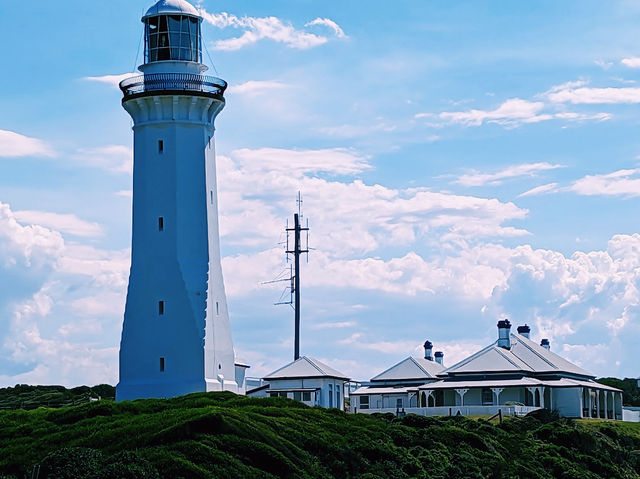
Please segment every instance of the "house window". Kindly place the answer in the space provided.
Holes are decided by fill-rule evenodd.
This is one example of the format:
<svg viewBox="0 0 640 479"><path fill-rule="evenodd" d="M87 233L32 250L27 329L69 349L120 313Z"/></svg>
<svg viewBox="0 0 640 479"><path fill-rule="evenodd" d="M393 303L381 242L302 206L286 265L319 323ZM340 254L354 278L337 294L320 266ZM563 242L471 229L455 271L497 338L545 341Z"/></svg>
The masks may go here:
<svg viewBox="0 0 640 479"><path fill-rule="evenodd" d="M270 392L269 395L271 397L278 397L279 395L279 393L277 392Z"/></svg>
<svg viewBox="0 0 640 479"><path fill-rule="evenodd" d="M339 408L341 404L340 397L340 386L336 385L336 407L338 407Z"/></svg>
<svg viewBox="0 0 640 479"><path fill-rule="evenodd" d="M329 387L329 408L332 408L333 406L333 385L330 384Z"/></svg>
<svg viewBox="0 0 640 479"><path fill-rule="evenodd" d="M302 393L299 391L294 391L293 395L293 399L297 401L301 401L302 399Z"/></svg>
<svg viewBox="0 0 640 479"><path fill-rule="evenodd" d="M164 217L159 217L158 220L158 229L160 232L164 231Z"/></svg>
<svg viewBox="0 0 640 479"><path fill-rule="evenodd" d="M487 388L483 388L482 391L482 405L493 405L493 392L491 389Z"/></svg>
<svg viewBox="0 0 640 479"><path fill-rule="evenodd" d="M160 357L160 372L164 372L165 370L165 359L164 357Z"/></svg>
<svg viewBox="0 0 640 479"><path fill-rule="evenodd" d="M165 302L163 301L159 301L158 304L158 314L160 315L164 315L165 311Z"/></svg>
<svg viewBox="0 0 640 479"><path fill-rule="evenodd" d="M311 392L307 391L306 391L302 393L302 400L306 402L310 402L311 400Z"/></svg>
<svg viewBox="0 0 640 479"><path fill-rule="evenodd" d="M402 398L397 398L396 401L396 408L402 408L403 406L403 402Z"/></svg>
<svg viewBox="0 0 640 479"><path fill-rule="evenodd" d="M369 409L369 396L365 395L361 396L360 397L360 409Z"/></svg>
<svg viewBox="0 0 640 479"><path fill-rule="evenodd" d="M159 154L162 154L164 151L164 144L163 140L159 140L158 143L158 150Z"/></svg>

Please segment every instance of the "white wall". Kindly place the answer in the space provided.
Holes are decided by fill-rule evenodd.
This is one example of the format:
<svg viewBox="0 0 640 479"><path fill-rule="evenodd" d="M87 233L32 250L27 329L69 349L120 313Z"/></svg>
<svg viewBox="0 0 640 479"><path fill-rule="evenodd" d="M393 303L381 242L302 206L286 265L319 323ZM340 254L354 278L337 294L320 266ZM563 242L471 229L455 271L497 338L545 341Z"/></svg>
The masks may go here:
<svg viewBox="0 0 640 479"><path fill-rule="evenodd" d="M572 417L577 418L582 417L581 401L582 393L582 388L579 387L575 388L552 388L553 401L552 408L558 411L561 416L566 417Z"/></svg>
<svg viewBox="0 0 640 479"><path fill-rule="evenodd" d="M116 390L117 400L147 397L171 397L197 391L226 389L236 391L234 357L220 260L213 127L215 118L225 102L203 97L182 96L152 96L126 101L124 106L134 120L134 152L132 260L120 352L120 381ZM165 301L164 315L158 314L158 301ZM164 230L159 232L158 217L164 217ZM165 371L160 371L160 357L165 358ZM163 152L159 152L158 143L163 140Z"/></svg>
<svg viewBox="0 0 640 479"><path fill-rule="evenodd" d="M332 407L344 410L345 385L345 381L332 378L306 378L302 379L282 379L266 380L269 384L271 390L304 389L319 389L317 396L316 405L324 407L330 407L329 394L329 386L331 386L332 398ZM336 388L339 388L339 395L336 399Z"/></svg>

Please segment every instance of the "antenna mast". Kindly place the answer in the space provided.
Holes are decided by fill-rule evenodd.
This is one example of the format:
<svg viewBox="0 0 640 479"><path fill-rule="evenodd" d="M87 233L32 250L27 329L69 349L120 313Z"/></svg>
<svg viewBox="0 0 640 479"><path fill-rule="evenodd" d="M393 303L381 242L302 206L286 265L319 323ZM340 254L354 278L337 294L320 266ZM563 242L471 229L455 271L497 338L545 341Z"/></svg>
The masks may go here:
<svg viewBox="0 0 640 479"><path fill-rule="evenodd" d="M303 200L299 191L297 200L298 206L298 213L294 215L294 224L293 228L287 227L287 247L286 254L294 256L294 274L292 277L292 293L294 297L295 325L294 338L294 360L300 359L300 320L301 310L300 287L300 256L307 253L307 260L309 251L308 242L308 233L309 229L308 222L306 227L301 227L302 215L302 208ZM301 232L307 232L306 245L303 250L301 240ZM289 246L289 235L290 231L294 236L294 243L292 250Z"/></svg>

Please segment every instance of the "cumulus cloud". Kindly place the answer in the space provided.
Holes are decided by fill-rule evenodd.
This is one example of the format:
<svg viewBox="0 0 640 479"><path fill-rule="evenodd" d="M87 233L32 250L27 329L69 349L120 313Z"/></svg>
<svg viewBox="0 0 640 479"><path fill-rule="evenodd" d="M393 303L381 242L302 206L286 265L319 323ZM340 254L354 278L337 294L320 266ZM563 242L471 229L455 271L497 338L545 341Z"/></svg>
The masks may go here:
<svg viewBox="0 0 640 479"><path fill-rule="evenodd" d="M26 136L10 131L4 130L0 130L0 158L25 157L29 156L42 157L51 157L55 156L55 152L51 146L42 140Z"/></svg>
<svg viewBox="0 0 640 479"><path fill-rule="evenodd" d="M11 283L21 283L21 293L0 305L0 314L7 319L6 328L0 338L0 351L4 361L0 384L9 385L19 382L43 384L60 383L70 385L115 381L117 367L117 340L120 321L117 312L122 310L129 262L129 251L108 251L66 242L60 232L66 229L81 237L99 233L96 227L71 215L58 215L40 212L15 212L7 205L0 202L0 276L7 287ZM30 287L35 289L23 299ZM82 320L82 316L95 318L90 320Z"/></svg>
<svg viewBox="0 0 640 479"><path fill-rule="evenodd" d="M29 210L22 210L20 211L15 211L14 215L17 220L23 224L38 225L72 235L83 237L98 237L104 234L102 227L98 223L85 221L72 214L63 214L50 212Z"/></svg>
<svg viewBox="0 0 640 479"><path fill-rule="evenodd" d="M429 233L444 241L469 240L495 236L510 237L527 235L527 231L504 223L525 219L527 211L511 203L504 203L497 200L430 191L424 188L394 189L375 184L369 185L360 180L345 182L331 180L332 175L354 175L371 167L365 157L351 150L310 150L244 149L233 152L231 157L219 157L221 220L221 232L226 241L247 243L246 225L250 220L255 226L252 239L254 246L272 244L277 241L283 218L287 217L293 202L291 192L302 191L305 198L304 211L315 223L313 239L333 254L346 255L373 251L384 245L407 245Z"/></svg>
<svg viewBox="0 0 640 479"><path fill-rule="evenodd" d="M473 186L496 185L502 184L504 180L508 179L524 177L534 177L541 172L562 168L562 165L552 164L545 162L531 163L511 166L495 173L484 173L476 172L463 175L456 179L454 183L469 187Z"/></svg>
<svg viewBox="0 0 640 479"><path fill-rule="evenodd" d="M216 41L213 47L218 50L237 50L265 39L269 39L278 43L282 43L288 47L303 50L323 45L329 41L328 37L307 32L296 28L290 23L276 17L239 17L225 12L217 13L210 13L201 8L200 12L206 22L218 28L234 28L243 30L242 36ZM340 27L334 22L328 19L318 19L311 22L306 26L322 25L329 28L335 37L342 38L347 37Z"/></svg>

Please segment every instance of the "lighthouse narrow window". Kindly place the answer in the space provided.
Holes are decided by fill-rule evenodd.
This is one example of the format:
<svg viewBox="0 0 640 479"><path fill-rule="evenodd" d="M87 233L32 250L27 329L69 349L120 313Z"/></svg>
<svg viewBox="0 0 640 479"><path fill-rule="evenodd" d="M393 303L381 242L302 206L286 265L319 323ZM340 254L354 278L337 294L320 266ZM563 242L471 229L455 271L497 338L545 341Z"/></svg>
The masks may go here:
<svg viewBox="0 0 640 479"><path fill-rule="evenodd" d="M219 315L219 302L216 302L216 314Z"/></svg>
<svg viewBox="0 0 640 479"><path fill-rule="evenodd" d="M164 372L165 370L165 359L164 357L160 357L160 372Z"/></svg>
<svg viewBox="0 0 640 479"><path fill-rule="evenodd" d="M213 191L210 191L210 202L213 206L214 202Z"/></svg>
<svg viewBox="0 0 640 479"><path fill-rule="evenodd" d="M164 231L164 217L159 217L158 220L158 229L160 232Z"/></svg>
<svg viewBox="0 0 640 479"><path fill-rule="evenodd" d="M163 301L159 301L158 304L158 314L160 315L164 315L165 311L165 302Z"/></svg>
<svg viewBox="0 0 640 479"><path fill-rule="evenodd" d="M164 151L164 144L163 140L159 140L158 143L158 150L159 154L162 154Z"/></svg>

